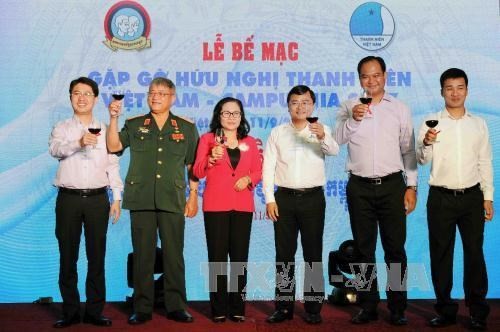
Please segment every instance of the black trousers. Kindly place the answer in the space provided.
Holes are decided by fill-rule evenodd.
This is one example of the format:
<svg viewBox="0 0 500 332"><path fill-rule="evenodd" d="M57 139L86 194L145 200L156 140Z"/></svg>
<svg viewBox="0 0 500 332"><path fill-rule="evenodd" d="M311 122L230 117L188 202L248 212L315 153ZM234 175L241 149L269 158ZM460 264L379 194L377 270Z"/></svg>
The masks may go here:
<svg viewBox="0 0 500 332"><path fill-rule="evenodd" d="M287 310L293 313L295 298L295 256L297 248L297 239L300 231L305 268L304 287L304 306L307 313L320 313L324 297L324 284L322 260L323 238L326 203L323 190L318 190L300 195L296 195L292 193L278 189L275 195L276 202L278 206L279 215L278 220L274 222L276 257L276 271L275 306L277 310Z"/></svg>
<svg viewBox="0 0 500 332"><path fill-rule="evenodd" d="M185 282L185 269L183 253L184 245L184 239L185 219L183 213L173 213L160 210L130 210L134 266L133 270L134 290L134 311L137 313L152 314L154 305L154 268L156 256L156 250L159 234L161 242L163 266L164 270L164 295L165 307L168 312L186 309L187 305Z"/></svg>
<svg viewBox="0 0 500 332"><path fill-rule="evenodd" d="M355 176L350 177L346 188L347 200L353 238L359 250L359 264L355 264L356 274L361 277L356 287L358 291L358 299L362 308L371 311L375 311L380 299L376 276L375 255L378 231L380 231L381 242L384 250L384 258L388 273L388 284L386 288L388 307L390 311L405 311L407 303L406 281L407 259L405 250L406 230L406 218L404 204L404 197L406 186L402 175L400 176L393 176L379 184L368 183Z"/></svg>
<svg viewBox="0 0 500 332"><path fill-rule="evenodd" d="M485 222L484 215L484 198L479 186L475 189L460 195L456 195L442 191L438 188L430 187L427 205L427 212L429 235L431 270L433 284L437 302L435 306L437 313L449 317L455 317L458 309L458 304L451 299L451 292L453 284L453 257L457 226L460 233L463 245L464 267L464 277L463 284L466 304L469 308L471 316L483 319L487 317L490 310L485 298L488 290L488 283L486 267L483 253L484 227Z"/></svg>
<svg viewBox="0 0 500 332"><path fill-rule="evenodd" d="M67 193L59 192L56 203L56 226L55 233L58 241L60 254L59 286L63 302L63 315L69 319L80 312L80 297L77 285L78 281L77 266L82 228L82 223L84 231L88 268L85 286L86 292L86 313L91 316L96 317L100 316L104 307L106 295L105 280L105 265L106 237L110 207L108 197L106 193L85 197Z"/></svg>
<svg viewBox="0 0 500 332"><path fill-rule="evenodd" d="M210 299L211 309L213 317L230 315L245 316L245 304L247 277L247 267L251 229L253 212L228 211L226 212L204 212L204 220L207 244L209 264L209 277ZM227 275L228 256L230 261L230 271L229 286Z"/></svg>

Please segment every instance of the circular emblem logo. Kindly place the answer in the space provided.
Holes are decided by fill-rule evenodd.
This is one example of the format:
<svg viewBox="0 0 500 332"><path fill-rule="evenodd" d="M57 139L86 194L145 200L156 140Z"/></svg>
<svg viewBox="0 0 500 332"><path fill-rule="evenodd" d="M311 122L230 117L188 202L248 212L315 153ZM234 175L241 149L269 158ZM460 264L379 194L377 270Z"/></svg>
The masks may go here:
<svg viewBox="0 0 500 332"><path fill-rule="evenodd" d="M376 2L367 2L357 7L351 17L349 26L352 38L357 45L362 48L369 51L374 51L379 50L387 46L391 41L394 35L395 27L394 19L390 11L384 6Z"/></svg>
<svg viewBox="0 0 500 332"><path fill-rule="evenodd" d="M104 22L104 28L106 36L104 44L114 51L118 49L133 50L138 50L151 47L151 42L149 38L151 23L149 16L145 9L139 4L133 1L120 1L111 7L106 14Z"/></svg>

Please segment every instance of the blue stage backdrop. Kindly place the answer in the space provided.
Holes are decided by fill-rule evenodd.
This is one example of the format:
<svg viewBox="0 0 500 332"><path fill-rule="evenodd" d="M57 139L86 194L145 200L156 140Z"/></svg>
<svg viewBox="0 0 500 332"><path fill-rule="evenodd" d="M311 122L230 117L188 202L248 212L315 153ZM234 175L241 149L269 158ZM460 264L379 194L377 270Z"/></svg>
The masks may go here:
<svg viewBox="0 0 500 332"><path fill-rule="evenodd" d="M302 84L310 85L318 95L316 112L323 123L334 127L337 109L341 101L359 93L359 82L356 71L357 61L368 55L382 56L388 64L387 90L411 106L416 131L426 114L440 110L443 104L439 84L439 73L450 67L463 68L469 75L470 82L467 108L488 120L494 156L499 153L500 125L498 110L500 59L500 13L498 0L473 1L457 0L316 1L153 1L73 1L49 0L29 1L3 0L0 5L1 18L0 87L2 101L0 111L0 302L29 302L40 296L60 297L57 283L59 263L58 245L54 234L56 189L52 185L58 162L48 154L49 133L56 122L72 115L68 92L69 81L79 76L89 76L99 83L101 94L95 111L98 117L107 122L107 107L112 91L126 90L124 115L119 121L148 111L145 92L153 76L166 76L177 84L177 100L173 113L192 118L201 133L206 133L214 104L223 96L230 95L242 99L251 127L251 134L265 142L272 127L288 121L286 94L293 85ZM433 298L430 274L425 206L428 190L429 167L419 167L418 209L408 218L409 297L414 298ZM272 224L266 217L262 191L259 185L255 193L256 207L250 244L249 299L272 299L274 285L273 264L275 255ZM345 195L347 175L344 170L347 150L343 146L340 156L327 158L327 216L324 238L324 259L345 240L351 238ZM126 281L126 258L131 249L129 214L125 210L118 224L109 226L106 266L108 300L119 301L131 294ZM206 276L207 255L202 217L201 213L186 223L185 254L188 299L208 300ZM500 297L500 286L495 282L500 270L498 239L500 234L497 220L486 225L484 247L490 279L489 297ZM462 248L457 241L454 296L462 298ZM84 289L86 266L85 250L81 250L79 263L80 289ZM125 176L129 159L128 151L121 159L121 175ZM380 246L377 251L378 261L384 261ZM494 160L494 169L499 169L498 160ZM296 261L302 262L300 249Z"/></svg>

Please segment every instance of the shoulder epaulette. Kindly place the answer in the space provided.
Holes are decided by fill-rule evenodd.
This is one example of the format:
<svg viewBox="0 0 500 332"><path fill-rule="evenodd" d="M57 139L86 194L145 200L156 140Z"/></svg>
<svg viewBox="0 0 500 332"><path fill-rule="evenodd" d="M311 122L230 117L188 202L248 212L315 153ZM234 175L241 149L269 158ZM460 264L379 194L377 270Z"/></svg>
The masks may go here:
<svg viewBox="0 0 500 332"><path fill-rule="evenodd" d="M141 115L132 116L132 117L126 119L127 121L135 119L141 117L145 116L147 114L143 114Z"/></svg>
<svg viewBox="0 0 500 332"><path fill-rule="evenodd" d="M176 116L179 118L189 123L194 124L194 121L191 119L187 117L180 116Z"/></svg>

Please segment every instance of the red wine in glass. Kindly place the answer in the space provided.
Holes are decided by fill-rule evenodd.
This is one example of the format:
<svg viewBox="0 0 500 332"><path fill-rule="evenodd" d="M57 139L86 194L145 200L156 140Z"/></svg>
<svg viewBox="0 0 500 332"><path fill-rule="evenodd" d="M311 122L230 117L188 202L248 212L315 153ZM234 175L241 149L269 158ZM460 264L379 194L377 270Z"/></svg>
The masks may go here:
<svg viewBox="0 0 500 332"><path fill-rule="evenodd" d="M88 131L93 134L96 135L100 133L101 129L102 128L88 128Z"/></svg>
<svg viewBox="0 0 500 332"><path fill-rule="evenodd" d="M372 101L372 97L361 97L359 98L361 103L364 104L370 104Z"/></svg>
<svg viewBox="0 0 500 332"><path fill-rule="evenodd" d="M309 123L313 123L317 122L318 118L319 117L306 117L306 119Z"/></svg>
<svg viewBox="0 0 500 332"><path fill-rule="evenodd" d="M118 101L123 99L125 95L124 94L114 93L116 94L112 94L112 96L115 100L119 100Z"/></svg>
<svg viewBox="0 0 500 332"><path fill-rule="evenodd" d="M428 120L425 122L428 127L431 128L435 128L438 124L439 121L437 120Z"/></svg>

